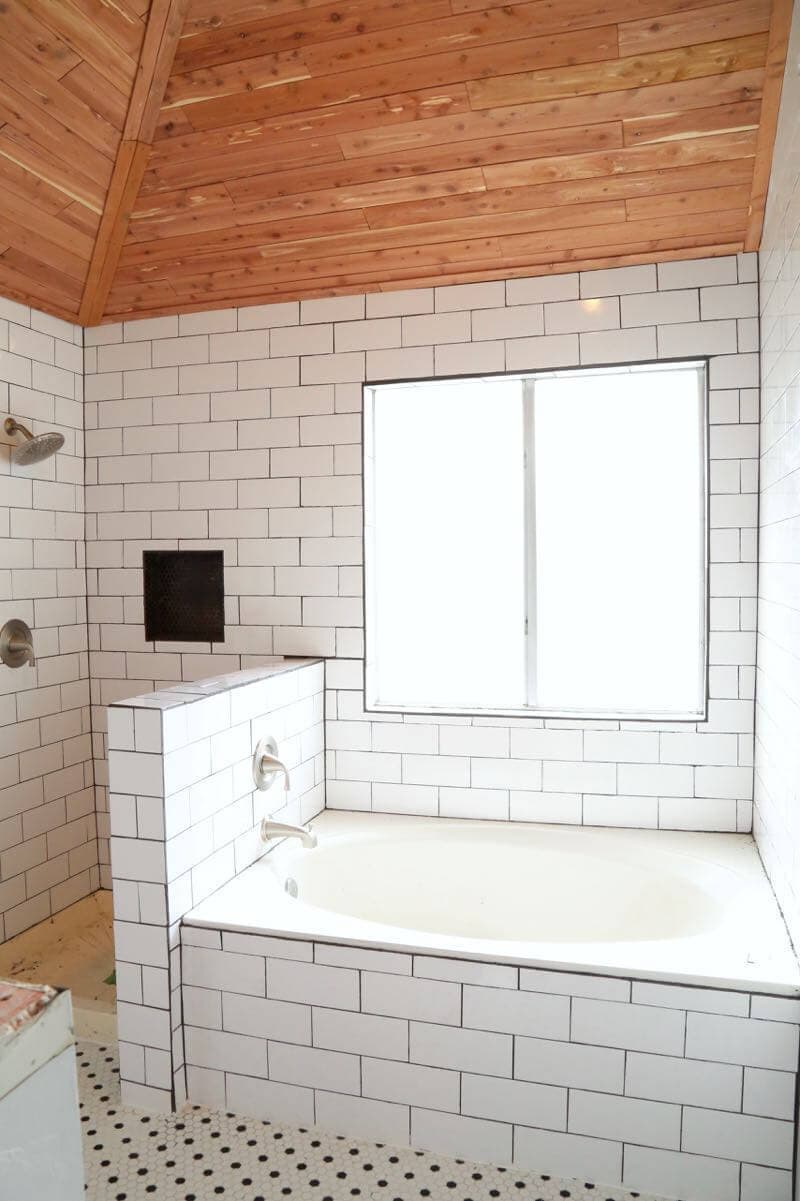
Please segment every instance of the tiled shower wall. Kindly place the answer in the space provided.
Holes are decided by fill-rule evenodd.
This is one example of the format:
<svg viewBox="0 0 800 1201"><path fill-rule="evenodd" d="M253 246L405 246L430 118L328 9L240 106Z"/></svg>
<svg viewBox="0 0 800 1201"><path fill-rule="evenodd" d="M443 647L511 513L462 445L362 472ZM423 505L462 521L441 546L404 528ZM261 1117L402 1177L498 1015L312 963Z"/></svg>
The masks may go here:
<svg viewBox="0 0 800 1201"><path fill-rule="evenodd" d="M746 255L529 279L287 303L136 321L86 330L88 566L91 661L98 781L103 770L103 705L161 684L251 665L270 653L320 655L328 661L327 805L414 813L743 831L751 825L758 444L757 257ZM711 615L709 719L700 725L368 716L363 712L361 562L361 385L372 380L676 357L711 355ZM226 565L227 623L225 643L214 646L148 644L143 634L141 552L145 547L222 547Z"/></svg>
<svg viewBox="0 0 800 1201"><path fill-rule="evenodd" d="M89 701L84 548L84 469L82 329L0 297L0 626L12 617L24 620L33 629L36 666L11 669L0 664L0 943L99 887ZM65 435L65 446L55 457L31 467L12 466L2 422L9 413L37 433L53 429Z"/></svg>
<svg viewBox="0 0 800 1201"><path fill-rule="evenodd" d="M760 849L797 947L800 943L800 637L800 252L800 126L796 118L800 105L800 7L796 6L791 44L789 48L761 256L762 389L759 623L756 747L755 830Z"/></svg>

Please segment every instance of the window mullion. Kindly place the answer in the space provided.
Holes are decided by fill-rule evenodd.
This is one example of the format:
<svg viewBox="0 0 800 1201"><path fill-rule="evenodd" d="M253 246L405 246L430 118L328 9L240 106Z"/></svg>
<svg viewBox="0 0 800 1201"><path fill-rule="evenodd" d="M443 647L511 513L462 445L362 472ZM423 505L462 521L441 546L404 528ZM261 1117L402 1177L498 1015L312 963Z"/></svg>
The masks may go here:
<svg viewBox="0 0 800 1201"><path fill-rule="evenodd" d="M523 417L524 470L525 484L524 488L525 590L526 705L535 708L538 702L537 667L536 557L536 504L535 479L535 377L527 377L522 383Z"/></svg>

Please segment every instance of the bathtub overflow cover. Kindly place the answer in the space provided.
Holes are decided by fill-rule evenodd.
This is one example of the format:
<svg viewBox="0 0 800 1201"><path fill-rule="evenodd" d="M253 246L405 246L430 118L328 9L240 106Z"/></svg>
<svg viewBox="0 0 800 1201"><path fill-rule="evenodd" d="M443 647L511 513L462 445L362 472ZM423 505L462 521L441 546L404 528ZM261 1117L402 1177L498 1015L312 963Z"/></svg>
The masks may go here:
<svg viewBox="0 0 800 1201"><path fill-rule="evenodd" d="M298 894L298 886L296 880L291 877L287 877L285 881L285 891L293 898L297 898Z"/></svg>

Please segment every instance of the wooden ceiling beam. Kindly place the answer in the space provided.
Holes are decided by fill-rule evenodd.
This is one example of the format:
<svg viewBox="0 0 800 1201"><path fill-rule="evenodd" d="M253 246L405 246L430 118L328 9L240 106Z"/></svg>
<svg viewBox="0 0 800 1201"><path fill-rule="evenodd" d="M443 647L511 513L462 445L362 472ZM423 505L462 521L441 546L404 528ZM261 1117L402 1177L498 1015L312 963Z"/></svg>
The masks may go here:
<svg viewBox="0 0 800 1201"><path fill-rule="evenodd" d="M760 121L758 130L753 178L745 243L745 251L756 251L760 246L779 111L789 38L792 20L793 0L773 0L766 60Z"/></svg>
<svg viewBox="0 0 800 1201"><path fill-rule="evenodd" d="M97 324L102 318L128 228L130 217L148 162L161 106L188 8L188 0L152 0L148 21L135 76L125 123L83 292L79 315L80 324L87 326Z"/></svg>

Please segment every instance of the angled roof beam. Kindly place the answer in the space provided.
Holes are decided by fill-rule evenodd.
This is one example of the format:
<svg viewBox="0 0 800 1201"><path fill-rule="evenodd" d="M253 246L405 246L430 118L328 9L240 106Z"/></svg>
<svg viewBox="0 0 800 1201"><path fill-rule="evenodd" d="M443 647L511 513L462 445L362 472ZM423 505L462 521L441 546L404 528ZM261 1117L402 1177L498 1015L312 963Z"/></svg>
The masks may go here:
<svg viewBox="0 0 800 1201"><path fill-rule="evenodd" d="M80 323L85 326L97 324L102 318L128 228L130 217L149 158L158 117L188 8L188 0L152 0L147 26L127 113L126 120L84 288L79 317Z"/></svg>
<svg viewBox="0 0 800 1201"><path fill-rule="evenodd" d="M757 137L753 179L744 247L745 251L757 251L760 245L773 155L792 18L793 0L773 0L760 116Z"/></svg>

